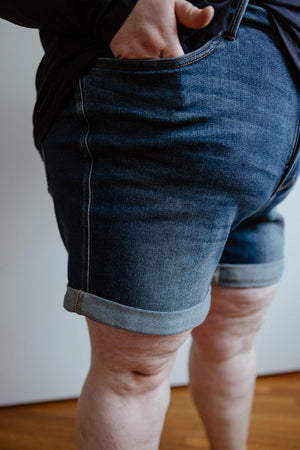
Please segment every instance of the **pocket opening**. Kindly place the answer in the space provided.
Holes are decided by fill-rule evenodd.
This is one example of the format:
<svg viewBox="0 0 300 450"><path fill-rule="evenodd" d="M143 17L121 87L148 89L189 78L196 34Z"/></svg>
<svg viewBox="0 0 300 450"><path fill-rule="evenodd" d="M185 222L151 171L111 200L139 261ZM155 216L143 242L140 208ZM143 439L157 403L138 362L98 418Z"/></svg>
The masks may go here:
<svg viewBox="0 0 300 450"><path fill-rule="evenodd" d="M94 68L112 68L133 71L161 70L176 69L195 63L211 54L216 48L221 41L223 36L223 30L199 48L181 56L168 58L144 59L129 59L107 58L102 57L98 58Z"/></svg>

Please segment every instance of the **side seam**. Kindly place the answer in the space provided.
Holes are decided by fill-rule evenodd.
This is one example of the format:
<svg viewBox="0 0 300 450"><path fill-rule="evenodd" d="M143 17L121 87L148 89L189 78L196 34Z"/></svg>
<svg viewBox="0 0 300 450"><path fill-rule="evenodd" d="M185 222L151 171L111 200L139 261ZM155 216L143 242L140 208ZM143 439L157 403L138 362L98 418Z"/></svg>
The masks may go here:
<svg viewBox="0 0 300 450"><path fill-rule="evenodd" d="M84 89L82 79L80 79L78 84L79 102L79 111L85 123L86 131L83 137L81 145L85 154L85 161L86 159L83 183L83 194L82 217L82 290L89 292L90 266L91 240L91 232L90 213L92 198L92 177L94 165L94 157L90 148L89 142L90 130L90 123L86 111L85 104Z"/></svg>

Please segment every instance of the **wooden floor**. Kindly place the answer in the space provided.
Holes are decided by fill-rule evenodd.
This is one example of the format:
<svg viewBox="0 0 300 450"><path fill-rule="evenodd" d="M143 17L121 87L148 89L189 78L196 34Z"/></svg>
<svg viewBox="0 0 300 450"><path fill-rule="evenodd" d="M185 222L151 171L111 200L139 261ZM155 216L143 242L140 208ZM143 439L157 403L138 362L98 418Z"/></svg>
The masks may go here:
<svg viewBox="0 0 300 450"><path fill-rule="evenodd" d="M259 378L257 382L248 450L300 450L300 372L286 375ZM0 450L75 450L74 435L74 420L76 404L76 400L13 407L0 408ZM209 450L203 427L198 418L187 388L173 388L172 393L172 399L162 439L160 450Z"/></svg>

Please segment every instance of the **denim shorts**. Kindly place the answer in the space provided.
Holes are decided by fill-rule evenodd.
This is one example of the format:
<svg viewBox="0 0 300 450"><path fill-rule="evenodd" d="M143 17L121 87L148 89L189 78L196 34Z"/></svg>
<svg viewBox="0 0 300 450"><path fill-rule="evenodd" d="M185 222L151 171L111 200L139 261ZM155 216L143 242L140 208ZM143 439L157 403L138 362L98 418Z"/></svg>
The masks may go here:
<svg viewBox="0 0 300 450"><path fill-rule="evenodd" d="M136 332L157 335L170 335L194 328L203 322L210 308L210 284L232 287L258 287L273 284L281 278L283 267L283 219L275 208L288 194L296 180L299 170L299 94L288 70L280 42L265 9L241 0L233 10L230 30L225 30L197 49L177 58L146 60L131 60L100 57L94 67L80 80L72 97L59 114L44 140L42 154L45 163L49 190L53 198L59 229L68 253L68 284L64 304L66 309L104 324Z"/></svg>

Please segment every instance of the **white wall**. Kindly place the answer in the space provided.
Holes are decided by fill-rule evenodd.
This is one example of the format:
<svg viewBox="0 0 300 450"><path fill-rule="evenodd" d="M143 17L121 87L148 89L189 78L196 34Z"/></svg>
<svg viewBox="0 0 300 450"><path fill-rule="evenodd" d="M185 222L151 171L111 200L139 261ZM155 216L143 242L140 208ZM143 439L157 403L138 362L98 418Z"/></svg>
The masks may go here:
<svg viewBox="0 0 300 450"><path fill-rule="evenodd" d="M33 145L31 120L35 94L34 84L36 67L42 55L42 51L36 31L25 29L0 21L0 198L1 211L0 232L0 269L1 291L0 342L0 404L20 403L39 400L74 396L79 390L79 380L83 379L87 369L89 358L86 331L80 319L64 311L61 305L66 283L66 254L59 237L54 217L51 199L47 192L43 165L39 155Z"/></svg>
<svg viewBox="0 0 300 450"><path fill-rule="evenodd" d="M0 233L0 280L1 284L0 349L0 405L48 400L74 397L78 395L89 365L89 352L88 337L84 319L65 311L62 306L66 282L66 254L57 231L51 199L47 192L43 165L38 153L33 146L31 118L35 95L34 84L35 71L42 54L37 32L21 28L0 20L0 206L1 210ZM300 188L299 184L283 208L287 216L287 269L280 292L270 310L265 327L258 338L258 359L260 374L300 369L299 339L300 307L298 286L300 238L298 230L300 212L298 207ZM171 379L173 384L183 384L187 382L186 364L189 342L180 350Z"/></svg>

